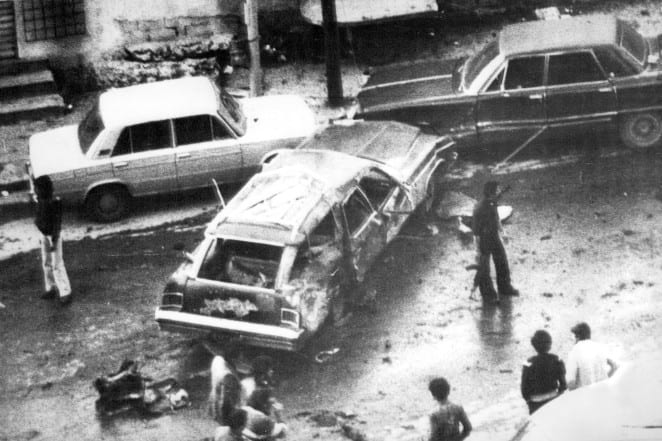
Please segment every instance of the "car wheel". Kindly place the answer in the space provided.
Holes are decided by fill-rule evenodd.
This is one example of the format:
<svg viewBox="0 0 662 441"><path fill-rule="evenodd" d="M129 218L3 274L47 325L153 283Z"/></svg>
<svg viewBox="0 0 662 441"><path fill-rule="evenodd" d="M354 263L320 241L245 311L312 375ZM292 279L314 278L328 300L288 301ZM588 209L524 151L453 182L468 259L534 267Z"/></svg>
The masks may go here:
<svg viewBox="0 0 662 441"><path fill-rule="evenodd" d="M636 150L645 150L659 145L662 140L662 119L658 113L652 112L645 112L627 116L622 122L620 126L620 136L623 143L629 148Z"/></svg>
<svg viewBox="0 0 662 441"><path fill-rule="evenodd" d="M128 213L131 196L123 186L114 185L101 187L94 189L88 196L85 203L86 212L92 219L102 222L112 222L120 219Z"/></svg>

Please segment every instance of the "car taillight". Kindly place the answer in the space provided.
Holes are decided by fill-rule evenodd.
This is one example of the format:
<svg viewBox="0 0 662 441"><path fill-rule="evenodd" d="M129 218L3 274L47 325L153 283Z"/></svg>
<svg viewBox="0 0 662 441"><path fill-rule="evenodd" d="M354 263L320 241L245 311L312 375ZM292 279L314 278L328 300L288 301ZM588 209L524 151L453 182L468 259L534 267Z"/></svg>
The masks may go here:
<svg viewBox="0 0 662 441"><path fill-rule="evenodd" d="M300 314L296 310L285 308L281 308L281 324L288 325L298 329L300 326Z"/></svg>
<svg viewBox="0 0 662 441"><path fill-rule="evenodd" d="M161 308L169 310L180 311L183 306L183 294L176 292L167 292L163 294L161 304Z"/></svg>

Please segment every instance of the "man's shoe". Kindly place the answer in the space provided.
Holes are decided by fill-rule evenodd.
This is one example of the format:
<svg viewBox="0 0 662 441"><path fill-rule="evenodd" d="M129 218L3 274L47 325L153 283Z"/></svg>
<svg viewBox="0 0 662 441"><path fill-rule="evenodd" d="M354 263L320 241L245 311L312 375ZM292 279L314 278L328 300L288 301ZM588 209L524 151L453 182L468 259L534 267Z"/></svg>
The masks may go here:
<svg viewBox="0 0 662 441"><path fill-rule="evenodd" d="M508 289L501 292L500 293L501 296L509 296L516 297L520 295L519 291L516 289L511 287L511 288Z"/></svg>
<svg viewBox="0 0 662 441"><path fill-rule="evenodd" d="M41 299L49 300L53 299L57 297L58 291L56 288L53 288L49 290L42 293L40 297L41 297Z"/></svg>
<svg viewBox="0 0 662 441"><path fill-rule="evenodd" d="M59 304L62 306L66 306L70 304L72 300L72 294L68 294L68 295L60 297L59 298Z"/></svg>

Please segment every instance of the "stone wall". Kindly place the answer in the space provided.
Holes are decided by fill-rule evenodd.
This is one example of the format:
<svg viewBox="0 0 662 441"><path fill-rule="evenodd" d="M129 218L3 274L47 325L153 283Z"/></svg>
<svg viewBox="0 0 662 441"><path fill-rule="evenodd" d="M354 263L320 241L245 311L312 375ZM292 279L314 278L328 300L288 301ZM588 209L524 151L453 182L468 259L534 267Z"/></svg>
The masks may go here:
<svg viewBox="0 0 662 441"><path fill-rule="evenodd" d="M218 15L204 17L186 16L149 19L134 19L118 18L114 20L122 35L125 44L144 42L174 40L184 38L209 37L220 34L240 35L243 31L242 17L235 15Z"/></svg>

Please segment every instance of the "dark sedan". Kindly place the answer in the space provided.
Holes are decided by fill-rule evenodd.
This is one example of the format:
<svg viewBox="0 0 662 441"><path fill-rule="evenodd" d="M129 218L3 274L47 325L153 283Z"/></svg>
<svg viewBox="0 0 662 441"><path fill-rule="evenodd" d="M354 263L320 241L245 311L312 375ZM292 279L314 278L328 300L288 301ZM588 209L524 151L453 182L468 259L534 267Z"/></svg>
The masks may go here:
<svg viewBox="0 0 662 441"><path fill-rule="evenodd" d="M514 148L541 135L555 137L616 129L625 145L633 149L645 149L662 144L662 67L659 63L659 49L662 36L646 39L627 23L611 17L578 17L558 20L528 22L506 26L497 37L479 52L465 60L430 60L404 65L394 65L376 69L358 95L357 117L367 119L391 119L427 127L439 133L451 133L465 145L489 147L505 144Z"/></svg>

